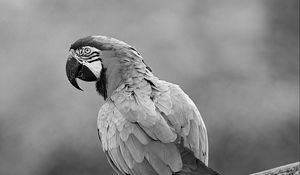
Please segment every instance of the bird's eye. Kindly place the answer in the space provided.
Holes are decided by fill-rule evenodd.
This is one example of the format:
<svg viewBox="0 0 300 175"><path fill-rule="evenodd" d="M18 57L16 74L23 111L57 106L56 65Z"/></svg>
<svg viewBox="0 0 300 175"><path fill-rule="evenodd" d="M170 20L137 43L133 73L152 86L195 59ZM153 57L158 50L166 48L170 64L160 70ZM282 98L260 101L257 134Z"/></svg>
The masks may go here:
<svg viewBox="0 0 300 175"><path fill-rule="evenodd" d="M88 54L92 51L91 50L90 48L84 48L84 54Z"/></svg>

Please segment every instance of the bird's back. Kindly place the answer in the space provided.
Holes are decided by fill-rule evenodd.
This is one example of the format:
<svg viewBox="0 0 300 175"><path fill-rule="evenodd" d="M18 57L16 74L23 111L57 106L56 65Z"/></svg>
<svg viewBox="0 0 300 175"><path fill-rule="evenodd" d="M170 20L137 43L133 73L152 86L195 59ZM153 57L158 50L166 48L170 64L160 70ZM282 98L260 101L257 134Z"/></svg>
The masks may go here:
<svg viewBox="0 0 300 175"><path fill-rule="evenodd" d="M99 111L98 123L99 133L102 143L103 148L112 165L122 174L157 174L161 175L174 174L184 174L191 173L202 170L208 164L208 145L206 129L203 121L198 110L190 98L181 90L179 86L160 80L154 77L139 78L139 83L135 83L131 85L121 85L106 102Z"/></svg>

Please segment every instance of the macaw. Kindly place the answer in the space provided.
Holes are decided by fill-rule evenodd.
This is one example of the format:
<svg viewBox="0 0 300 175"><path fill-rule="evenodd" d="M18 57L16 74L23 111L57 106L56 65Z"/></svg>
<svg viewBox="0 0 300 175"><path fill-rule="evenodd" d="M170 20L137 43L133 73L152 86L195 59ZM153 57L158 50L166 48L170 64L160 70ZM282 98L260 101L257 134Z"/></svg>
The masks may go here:
<svg viewBox="0 0 300 175"><path fill-rule="evenodd" d="M66 65L66 72L68 79L73 86L81 90L76 80L78 78L84 81L96 81L96 91L106 100L99 111L97 122L98 133L102 146L104 152L110 164L118 175L174 175L219 174L208 167L208 141L206 127L197 108L191 99L183 91L178 85L161 80L153 74L151 69L146 65L144 60L139 52L133 47L126 43L110 37L102 36L88 36L78 40L71 45Z"/></svg>

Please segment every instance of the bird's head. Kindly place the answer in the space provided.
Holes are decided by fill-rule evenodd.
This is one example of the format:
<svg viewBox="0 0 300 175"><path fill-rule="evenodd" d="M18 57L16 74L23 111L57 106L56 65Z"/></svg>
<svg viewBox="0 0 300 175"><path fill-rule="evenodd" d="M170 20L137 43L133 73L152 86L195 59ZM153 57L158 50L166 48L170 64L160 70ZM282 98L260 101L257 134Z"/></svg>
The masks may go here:
<svg viewBox="0 0 300 175"><path fill-rule="evenodd" d="M97 81L96 86L99 93L105 98L107 97L107 86L116 86L116 84L120 78L117 74L121 72L120 69L120 64L123 64L122 59L128 57L133 58L136 62L136 60L140 60L144 64L142 58L136 50L132 47L124 42L118 40L113 38L102 36L87 36L89 37L82 38L73 43L70 48L69 52L70 52L66 65L66 72L68 79L73 86L80 90L82 90L79 86L76 80L78 78L84 81ZM114 79L114 81L107 82L107 78ZM109 78L107 74L111 74Z"/></svg>

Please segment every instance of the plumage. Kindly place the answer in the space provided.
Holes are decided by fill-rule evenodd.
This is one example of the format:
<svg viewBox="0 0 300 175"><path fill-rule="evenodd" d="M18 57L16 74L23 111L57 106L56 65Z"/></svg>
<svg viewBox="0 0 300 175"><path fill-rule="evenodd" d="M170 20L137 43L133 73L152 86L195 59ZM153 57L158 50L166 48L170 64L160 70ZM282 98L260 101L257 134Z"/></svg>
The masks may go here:
<svg viewBox="0 0 300 175"><path fill-rule="evenodd" d="M101 36L95 36L81 39L72 44L71 50L75 50L84 46L90 46L99 49L99 65L101 69L100 77L97 77L96 88L99 93L104 97L105 102L99 111L97 123L98 130L103 149L110 163L118 174L149 175L196 174L200 172L207 173L218 174L208 168L208 144L206 128L199 112L192 100L185 94L179 86L159 79L152 72L136 49L125 43L115 39ZM68 76L69 80L75 87L79 87L74 79L77 70L70 69L66 71L73 76ZM69 68L76 63L68 64ZM77 60L83 62L86 60ZM86 63L87 67L90 65Z"/></svg>
<svg viewBox="0 0 300 175"><path fill-rule="evenodd" d="M129 152L135 163L139 163L145 158L149 161L150 165L156 161L162 162L170 168L166 171L165 167L160 167L159 165L153 164L154 168L164 173L169 171L173 172L177 172L181 170L184 162L177 162L173 164L174 160L181 160L179 151L177 149L176 142L180 141L179 137L183 139L182 141L186 147L190 149L195 154L193 155L207 165L208 159L207 135L204 124L199 114L194 106L190 107L188 104L192 102L184 99L188 97L181 91L178 91L179 87L170 83L162 82L169 87L170 92L166 91L166 93L177 91L174 96L168 96L168 101L165 106L169 107L166 111L170 111L168 116L158 107L155 107L155 117L153 117L153 111L148 111L143 108L133 107L137 111L142 110L144 120L139 119L141 113L137 112L133 113L131 108L129 111L124 104L125 109L122 108L122 102L126 102L130 101L130 106L138 105L145 106L148 102L136 100L140 97L131 98L128 96L121 93L123 92L127 93L128 86L125 86L113 95L106 103L112 105L102 107L99 113L99 116L106 115L111 115L111 110L106 110L108 114L104 114L102 109L111 107L117 109L126 120L127 116L131 120L130 124L124 125L122 130L120 130L120 136L127 147L128 150L133 149ZM99 124L104 123L109 120L112 127L108 127L102 138L109 137L109 132L111 128L115 128L113 122L117 120L110 119L116 116L105 117L105 121L98 121ZM135 142L131 141L133 137L129 135L141 135L140 139L134 138ZM164 102L158 99L156 103L152 101L154 105ZM151 117L151 125L144 122ZM153 118L159 118L159 120L153 120ZM126 98L126 100L122 100L122 98ZM144 140L142 144L140 140ZM188 112L183 112L188 109ZM162 157L159 155L166 155ZM117 101L113 101L114 98ZM180 101L178 105L176 103ZM160 98L156 96L155 98Z"/></svg>

